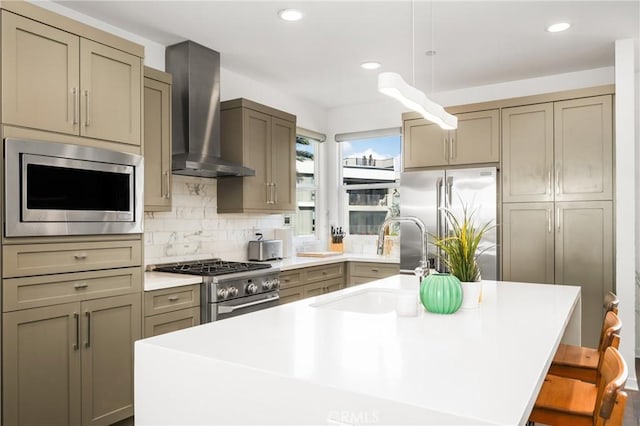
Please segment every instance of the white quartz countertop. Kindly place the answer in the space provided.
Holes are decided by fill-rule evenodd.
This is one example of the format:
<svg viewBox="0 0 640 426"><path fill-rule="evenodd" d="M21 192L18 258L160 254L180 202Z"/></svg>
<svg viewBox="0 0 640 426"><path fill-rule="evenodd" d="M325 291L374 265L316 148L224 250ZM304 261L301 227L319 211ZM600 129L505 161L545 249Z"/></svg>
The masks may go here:
<svg viewBox="0 0 640 426"><path fill-rule="evenodd" d="M400 259L386 256L355 254L342 254L338 255L319 258L315 257L297 257L285 259L278 261L267 262L283 271L306 267L324 265L340 262L350 261L398 264ZM150 291L200 283L202 282L202 278L198 276L160 272L145 272L144 277L144 291Z"/></svg>
<svg viewBox="0 0 640 426"><path fill-rule="evenodd" d="M312 307L316 303L373 288L419 290L415 276L396 275L385 279L285 305L136 342L136 423L140 425L163 424L352 424L365 422L381 424L524 424L555 351L574 312L580 313L580 288L568 286L485 281L480 308L459 311L451 315L431 314L420 307L418 317L402 317L393 312L381 314L367 314ZM194 398L204 404L213 401L228 409L199 409Z"/></svg>

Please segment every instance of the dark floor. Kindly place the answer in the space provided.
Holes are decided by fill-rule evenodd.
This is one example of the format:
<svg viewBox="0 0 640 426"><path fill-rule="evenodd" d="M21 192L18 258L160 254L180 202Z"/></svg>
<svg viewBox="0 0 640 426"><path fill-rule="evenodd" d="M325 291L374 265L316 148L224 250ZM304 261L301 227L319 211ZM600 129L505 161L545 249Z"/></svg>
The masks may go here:
<svg viewBox="0 0 640 426"><path fill-rule="evenodd" d="M629 396L625 410L623 426L640 426L640 392L627 390ZM635 367L636 371L636 377L640 377L639 375L640 371L640 358L636 358L636 363Z"/></svg>

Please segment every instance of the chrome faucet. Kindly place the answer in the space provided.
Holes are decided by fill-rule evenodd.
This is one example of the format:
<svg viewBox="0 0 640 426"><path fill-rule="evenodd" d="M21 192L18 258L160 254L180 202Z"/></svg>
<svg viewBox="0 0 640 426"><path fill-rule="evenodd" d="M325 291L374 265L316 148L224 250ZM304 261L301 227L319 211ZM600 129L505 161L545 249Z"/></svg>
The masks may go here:
<svg viewBox="0 0 640 426"><path fill-rule="evenodd" d="M428 235L426 226L422 220L416 217L410 216L403 217L393 217L386 219L379 229L377 248L377 254L382 256L384 249L384 233L388 226L392 223L408 222L413 223L420 229L421 237L421 258L418 265L414 270L414 274L419 277L420 281L429 274L429 268L427 260L427 255Z"/></svg>

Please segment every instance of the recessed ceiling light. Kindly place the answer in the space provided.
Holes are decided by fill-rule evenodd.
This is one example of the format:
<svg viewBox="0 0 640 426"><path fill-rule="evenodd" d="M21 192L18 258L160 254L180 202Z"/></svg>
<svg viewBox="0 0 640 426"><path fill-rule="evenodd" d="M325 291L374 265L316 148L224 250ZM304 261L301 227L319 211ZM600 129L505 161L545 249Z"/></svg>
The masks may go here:
<svg viewBox="0 0 640 426"><path fill-rule="evenodd" d="M434 56L436 55L436 51L434 50L429 50L425 52L425 55L428 56Z"/></svg>
<svg viewBox="0 0 640 426"><path fill-rule="evenodd" d="M552 33L565 31L565 30L569 29L571 25L569 23L563 22L562 23L558 23L550 25L547 29L548 32L552 32Z"/></svg>
<svg viewBox="0 0 640 426"><path fill-rule="evenodd" d="M381 64L378 62L371 61L369 62L365 62L360 65L361 67L362 68L368 70L373 70L377 69L381 67Z"/></svg>
<svg viewBox="0 0 640 426"><path fill-rule="evenodd" d="M294 9L286 9L278 11L278 14L280 18L286 21L298 21L298 20L302 19L303 15L301 11Z"/></svg>

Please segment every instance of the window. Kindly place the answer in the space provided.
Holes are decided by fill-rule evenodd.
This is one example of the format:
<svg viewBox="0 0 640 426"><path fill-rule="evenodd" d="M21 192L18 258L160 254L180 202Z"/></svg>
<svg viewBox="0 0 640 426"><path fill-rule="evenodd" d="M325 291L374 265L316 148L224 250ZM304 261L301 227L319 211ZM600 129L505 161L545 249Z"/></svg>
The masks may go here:
<svg viewBox="0 0 640 426"><path fill-rule="evenodd" d="M317 154L318 142L312 139L298 135L296 139L296 194L297 206L296 213L293 218L294 236L315 236L316 228L316 219L317 165Z"/></svg>
<svg viewBox="0 0 640 426"><path fill-rule="evenodd" d="M377 137L373 131L374 135L363 139L352 139L340 143L344 204L344 218L349 235L377 235L380 226L387 217L399 216L399 188L401 137L399 133L388 136ZM392 227L391 232L398 231Z"/></svg>

